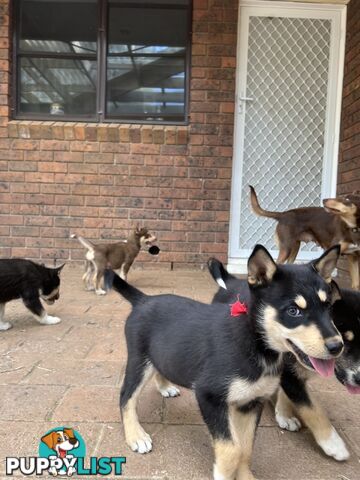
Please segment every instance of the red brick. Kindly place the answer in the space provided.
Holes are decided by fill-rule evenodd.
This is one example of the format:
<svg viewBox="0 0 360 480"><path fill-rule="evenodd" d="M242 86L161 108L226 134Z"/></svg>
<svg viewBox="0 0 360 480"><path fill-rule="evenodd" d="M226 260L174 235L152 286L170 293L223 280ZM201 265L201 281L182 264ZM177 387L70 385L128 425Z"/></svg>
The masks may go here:
<svg viewBox="0 0 360 480"><path fill-rule="evenodd" d="M13 236L30 237L38 237L39 235L39 227L31 226L13 226L11 229L11 233Z"/></svg>
<svg viewBox="0 0 360 480"><path fill-rule="evenodd" d="M32 162L26 161L28 162L20 161L9 161L8 163L8 167L10 171L36 171L37 169L37 164L36 162Z"/></svg>
<svg viewBox="0 0 360 480"><path fill-rule="evenodd" d="M69 149L69 141L53 140L41 140L40 142L40 146L41 150L62 151L68 151Z"/></svg>
<svg viewBox="0 0 360 480"><path fill-rule="evenodd" d="M90 142L72 141L70 145L70 147L71 151L76 152L99 152L99 142Z"/></svg>
<svg viewBox="0 0 360 480"><path fill-rule="evenodd" d="M150 144L132 144L130 148L131 153L134 154L156 154L160 153L160 145Z"/></svg>
<svg viewBox="0 0 360 480"><path fill-rule="evenodd" d="M54 152L54 161L63 162L82 162L84 158L84 153L80 152Z"/></svg>
<svg viewBox="0 0 360 480"><path fill-rule="evenodd" d="M63 163L53 162L39 162L38 167L39 172L67 172L67 165Z"/></svg>
<svg viewBox="0 0 360 480"><path fill-rule="evenodd" d="M17 150L15 149L24 150L37 150L39 147L39 141L35 140L22 139L12 140L11 148Z"/></svg>

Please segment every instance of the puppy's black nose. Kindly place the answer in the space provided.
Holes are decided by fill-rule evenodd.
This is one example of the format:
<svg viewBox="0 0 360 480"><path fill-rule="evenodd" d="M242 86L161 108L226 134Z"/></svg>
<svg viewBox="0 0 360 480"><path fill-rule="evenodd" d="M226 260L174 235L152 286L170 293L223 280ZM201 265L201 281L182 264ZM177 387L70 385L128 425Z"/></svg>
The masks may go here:
<svg viewBox="0 0 360 480"><path fill-rule="evenodd" d="M360 371L356 373L353 378L354 382L358 385L360 385Z"/></svg>
<svg viewBox="0 0 360 480"><path fill-rule="evenodd" d="M77 443L77 439L75 438L69 438L69 441L71 445L75 445Z"/></svg>
<svg viewBox="0 0 360 480"><path fill-rule="evenodd" d="M335 355L340 354L343 348L343 342L339 340L331 339L333 340L326 341L325 344L327 349L331 355Z"/></svg>

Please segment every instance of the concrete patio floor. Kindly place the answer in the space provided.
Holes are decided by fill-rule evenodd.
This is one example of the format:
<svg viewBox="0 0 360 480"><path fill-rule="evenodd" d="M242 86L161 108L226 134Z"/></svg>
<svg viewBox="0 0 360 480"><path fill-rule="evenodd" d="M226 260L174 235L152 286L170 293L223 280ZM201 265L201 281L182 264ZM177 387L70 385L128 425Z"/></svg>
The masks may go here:
<svg viewBox="0 0 360 480"><path fill-rule="evenodd" d="M129 305L113 292L102 298L82 289L80 266L66 266L62 275L61 299L55 305L48 308L49 313L61 317L62 323L52 326L37 325L20 301L7 304L5 320L12 321L14 328L0 334L0 478L5 478L5 456L37 456L40 439L50 428L66 425L80 432L87 444L87 456L127 456L123 479L204 480L212 478L213 455L209 436L200 416L193 394L182 389L181 397L163 400L152 383L146 387L139 404L139 416L146 429L153 436L153 453L144 456L131 452L125 443L119 416L118 402L119 390L126 360L126 348L123 332L124 322L130 309ZM351 396L333 379L327 381L317 379L310 384L314 394L327 410L331 419L351 450L351 459L344 463L339 463L325 456L318 448L309 433L304 429L296 433L282 431L275 425L271 409L266 407L258 430L253 457L253 470L256 477L262 480L358 480L360 476L360 435L359 414L360 397ZM208 302L216 289L206 272L192 271L144 271L132 270L129 276L130 282L149 293L175 293Z"/></svg>

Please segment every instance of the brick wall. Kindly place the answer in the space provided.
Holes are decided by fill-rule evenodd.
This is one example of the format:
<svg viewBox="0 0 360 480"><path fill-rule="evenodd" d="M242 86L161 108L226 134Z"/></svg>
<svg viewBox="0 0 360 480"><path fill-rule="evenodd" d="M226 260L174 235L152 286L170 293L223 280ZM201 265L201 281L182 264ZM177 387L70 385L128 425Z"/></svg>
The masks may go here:
<svg viewBox="0 0 360 480"><path fill-rule="evenodd" d="M339 165L338 174L338 194L345 194L350 193L356 190L360 190L360 0L351 0L348 8L346 45L344 75L341 128L340 137ZM343 261L341 264L341 278L343 283L349 284L349 277L347 271L347 263Z"/></svg>
<svg viewBox="0 0 360 480"><path fill-rule="evenodd" d="M199 266L212 254L226 261L228 242L229 203L232 155L236 49L237 0L194 0L191 84L191 122L187 127L82 123L9 121L10 89L9 0L0 0L0 256L19 256L38 259L83 259L83 251L75 240L69 240L69 233L76 232L94 240L123 238L138 221L157 233L162 253L157 260L143 252L138 261L145 266L156 262L165 268Z"/></svg>

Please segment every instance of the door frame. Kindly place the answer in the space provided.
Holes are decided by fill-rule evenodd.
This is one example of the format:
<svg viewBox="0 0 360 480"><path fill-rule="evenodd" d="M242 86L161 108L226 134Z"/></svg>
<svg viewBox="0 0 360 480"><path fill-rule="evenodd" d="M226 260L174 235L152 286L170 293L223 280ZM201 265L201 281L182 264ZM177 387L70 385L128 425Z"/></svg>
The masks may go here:
<svg viewBox="0 0 360 480"><path fill-rule="evenodd" d="M238 18L237 51L236 83L235 92L234 129L231 198L229 231L228 270L233 273L246 273L247 253L239 248L240 217L241 203L243 154L245 117L246 105L240 103L239 98L246 95L246 91L241 91L241 85L245 85L247 70L248 38L249 16L253 14L268 16L278 13L287 16L295 15L313 18L327 18L333 20L330 42L329 73L325 127L321 198L331 197L336 194L337 173L342 94L345 48L346 20L346 5L321 4L262 0L240 0ZM303 252L301 256L302 260L314 258L317 252ZM240 108L244 108L244 112L241 116L239 112ZM272 255L277 256L277 251L270 251Z"/></svg>

